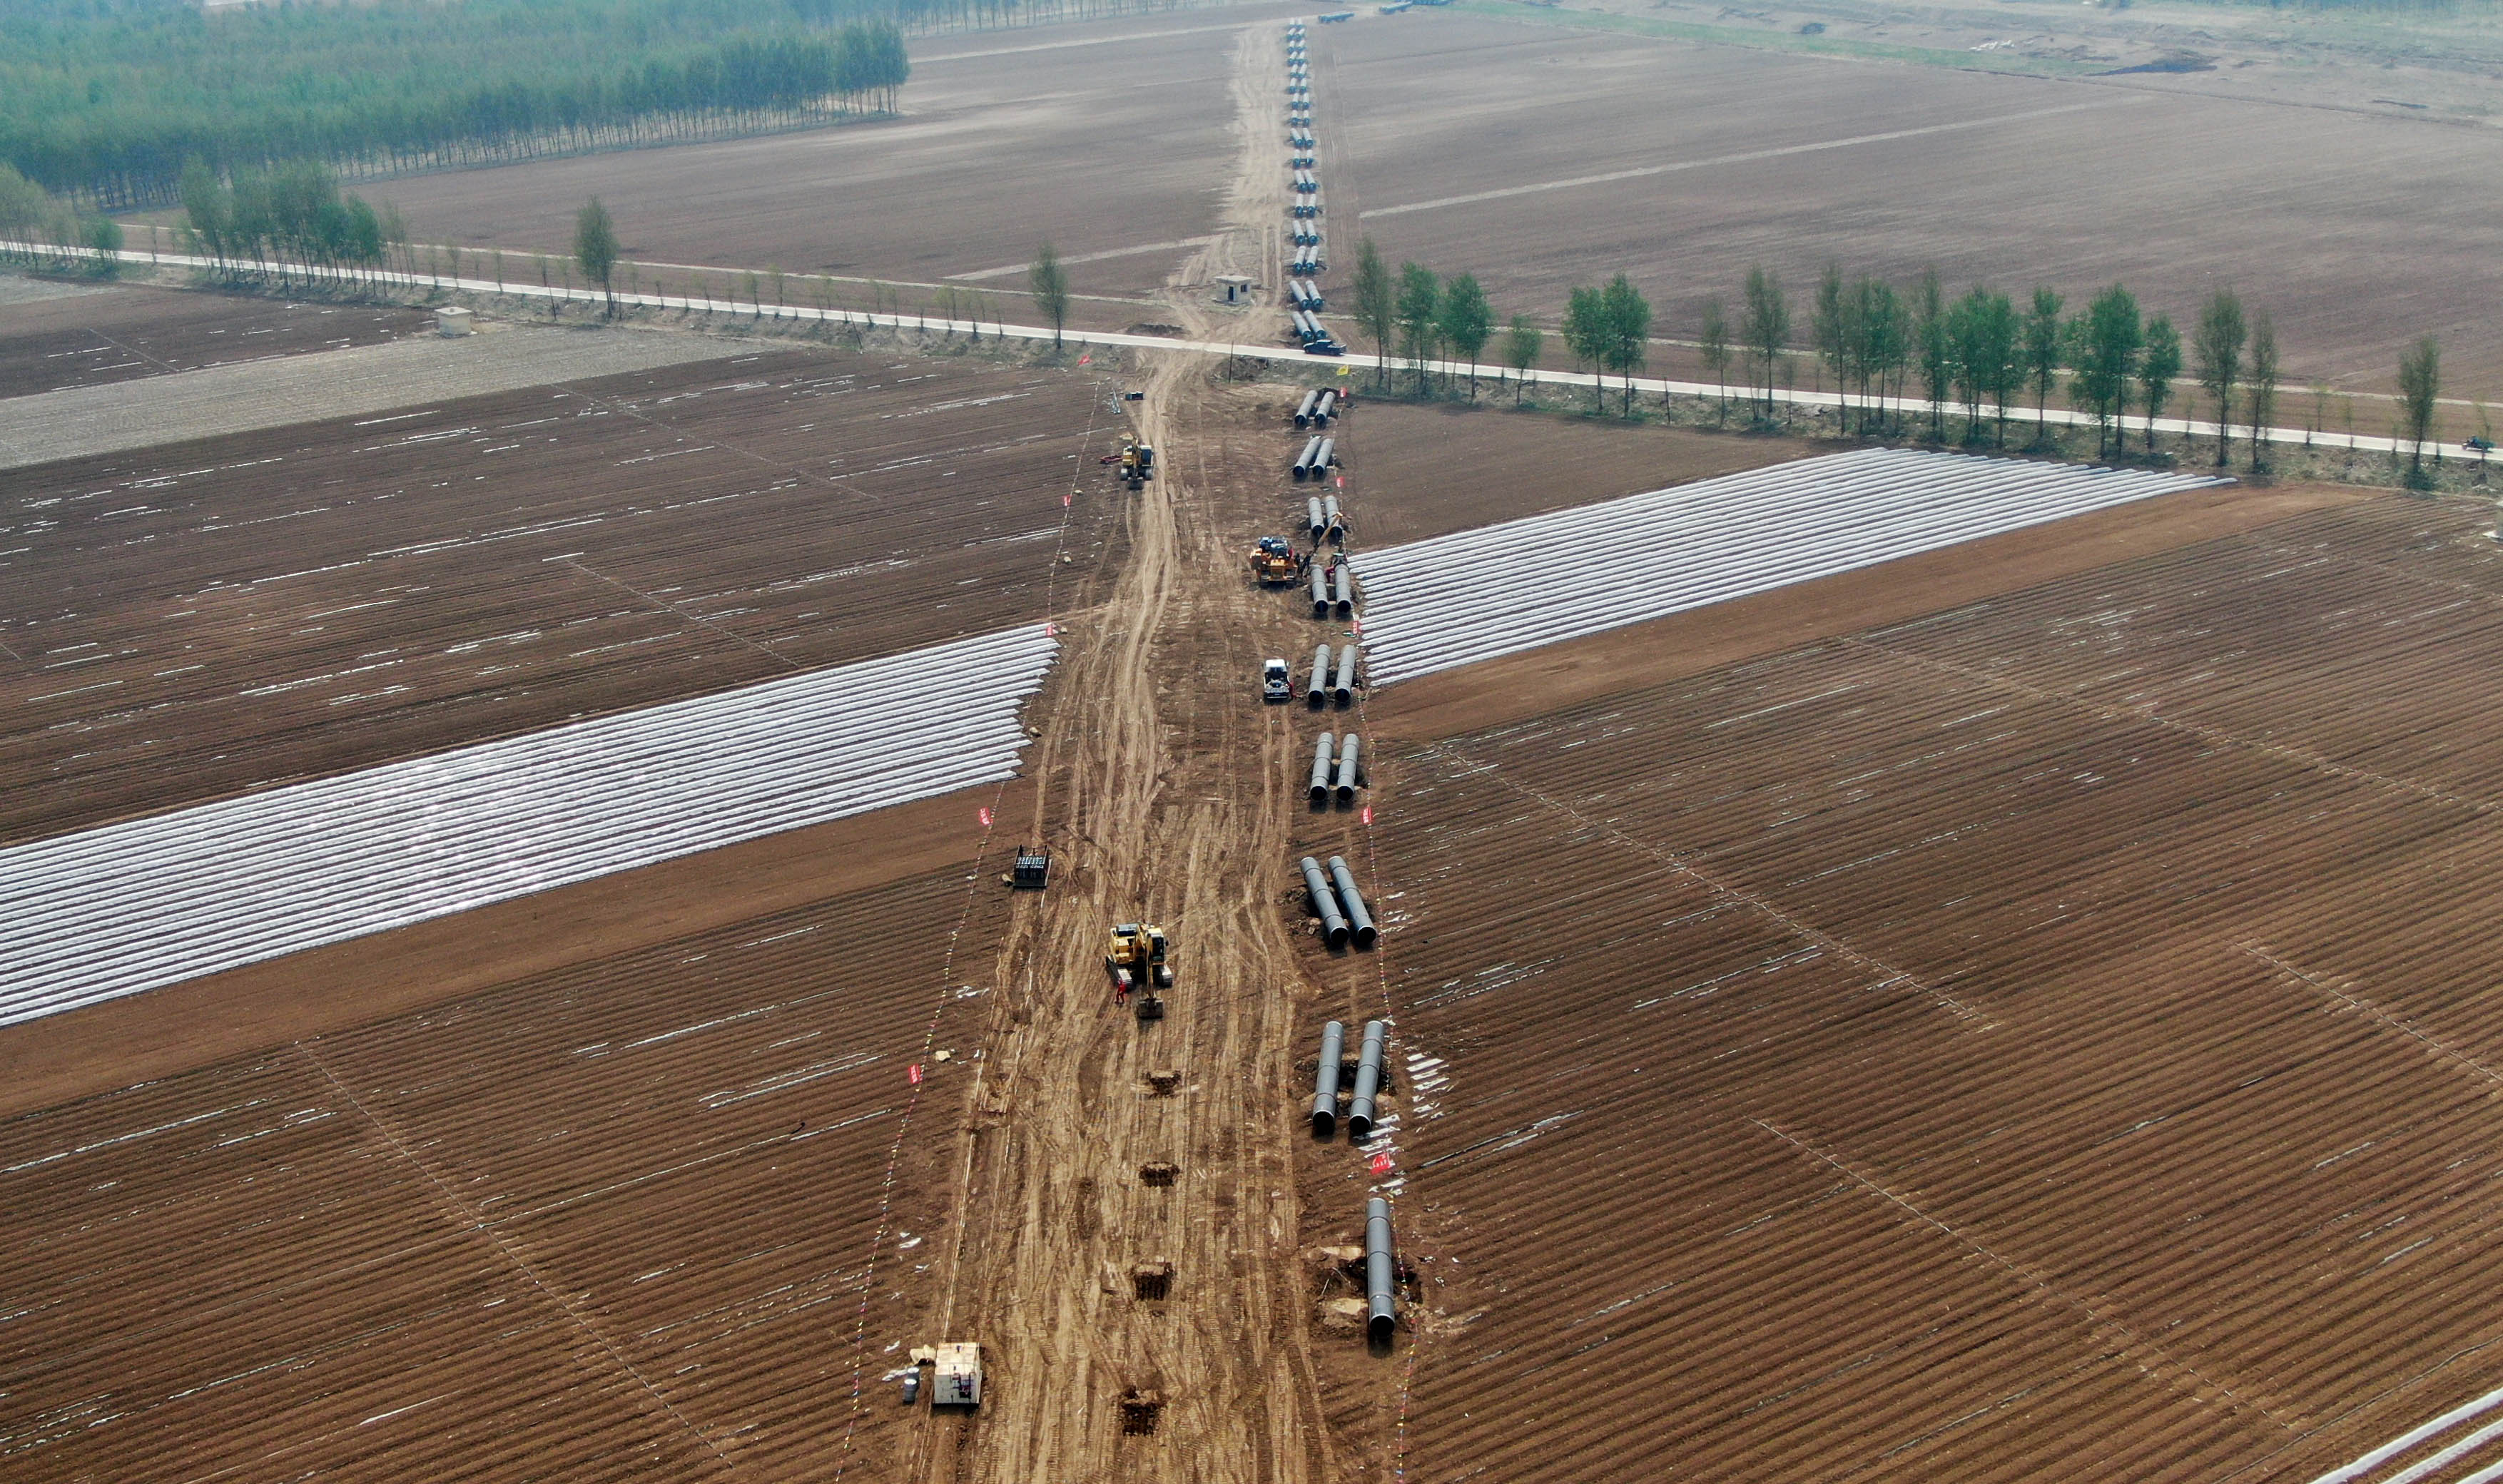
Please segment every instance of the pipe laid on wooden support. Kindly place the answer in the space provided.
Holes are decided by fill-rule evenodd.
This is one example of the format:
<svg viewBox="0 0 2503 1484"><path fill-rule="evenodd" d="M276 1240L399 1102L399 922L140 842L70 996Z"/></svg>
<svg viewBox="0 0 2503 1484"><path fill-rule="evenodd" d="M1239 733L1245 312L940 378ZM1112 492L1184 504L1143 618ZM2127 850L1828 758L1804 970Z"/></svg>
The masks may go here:
<svg viewBox="0 0 2503 1484"><path fill-rule="evenodd" d="M1339 910L1335 896L1313 856L1302 857L1301 868L1314 910L1320 916L1327 945L1333 949L1346 947L1350 936L1350 926Z"/></svg>
<svg viewBox="0 0 2503 1484"><path fill-rule="evenodd" d="M1352 617L1354 610L1354 592L1351 567L1344 562L1331 569L1335 578L1333 605L1336 615L1342 617Z"/></svg>
<svg viewBox="0 0 2503 1484"><path fill-rule="evenodd" d="M1306 392L1293 415L1293 426L1303 430L1312 419L1321 394L1320 388Z"/></svg>
<svg viewBox="0 0 2503 1484"><path fill-rule="evenodd" d="M1367 1301L1368 1305L1367 1335L1373 1343L1387 1345L1394 1338L1396 1326L1395 1286L1395 1261L1389 1201L1378 1196L1369 1199L1366 1234Z"/></svg>
<svg viewBox="0 0 2503 1484"><path fill-rule="evenodd" d="M1319 497L1308 497L1308 525L1311 537L1318 543L1326 529L1326 520L1323 503Z"/></svg>
<svg viewBox="0 0 2503 1484"><path fill-rule="evenodd" d="M1359 758L1360 737L1354 734L1349 734L1341 741L1335 771L1335 794L1337 802L1343 806L1353 804L1359 777ZM1315 802L1320 802L1317 788Z"/></svg>
<svg viewBox="0 0 2503 1484"><path fill-rule="evenodd" d="M1307 705L1313 709L1321 709L1328 696L1331 673L1331 646L1326 643L1317 645L1306 694Z"/></svg>
<svg viewBox="0 0 2503 1484"><path fill-rule="evenodd" d="M1348 1125L1352 1139L1360 1140L1368 1136L1376 1122L1376 1101L1381 1084L1388 1023L1371 1019L1365 1026L1353 1096L1349 1106Z"/></svg>
<svg viewBox="0 0 2503 1484"><path fill-rule="evenodd" d="M1327 570L1317 565L1311 569L1311 593L1314 618L1328 618L1332 611L1332 601Z"/></svg>
<svg viewBox="0 0 2503 1484"><path fill-rule="evenodd" d="M1335 739L1331 733L1322 732L1317 741L1309 783L1310 802L1317 806L1326 802L1331 791L1331 753Z"/></svg>
<svg viewBox="0 0 2503 1484"><path fill-rule="evenodd" d="M1351 643L1341 647L1334 681L1331 688L1331 696L1338 707L1344 708L1352 705L1356 673L1358 645Z"/></svg>
<svg viewBox="0 0 2503 1484"><path fill-rule="evenodd" d="M1326 440L1317 434L1309 438L1305 447L1291 466L1293 477L1300 481L1317 472L1320 466L1316 460Z"/></svg>
<svg viewBox="0 0 2503 1484"><path fill-rule="evenodd" d="M1354 879L1342 856L1332 856L1329 862L1330 877L1336 885L1343 914L1351 925L1353 942L1358 949L1370 949L1378 939L1378 931Z"/></svg>
<svg viewBox="0 0 2503 1484"><path fill-rule="evenodd" d="M1315 1135L1326 1137L1334 1133L1337 1118L1337 1098L1344 1055L1344 1025L1334 1018L1324 1025L1314 1099L1309 1117Z"/></svg>
<svg viewBox="0 0 2503 1484"><path fill-rule="evenodd" d="M1334 437L1324 435L1318 438L1318 452L1313 464L1313 477L1321 478L1335 463Z"/></svg>
<svg viewBox="0 0 2503 1484"><path fill-rule="evenodd" d="M1321 389L1313 413L1317 426L1326 428L1335 414L1340 396L1336 389ZM1320 241L1317 232L1314 241Z"/></svg>

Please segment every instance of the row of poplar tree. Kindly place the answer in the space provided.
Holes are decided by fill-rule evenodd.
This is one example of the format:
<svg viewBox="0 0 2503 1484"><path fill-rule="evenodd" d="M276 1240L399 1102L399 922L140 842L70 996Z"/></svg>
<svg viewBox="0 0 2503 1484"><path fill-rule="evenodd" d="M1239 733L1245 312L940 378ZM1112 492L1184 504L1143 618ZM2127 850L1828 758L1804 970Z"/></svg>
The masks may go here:
<svg viewBox="0 0 2503 1484"><path fill-rule="evenodd" d="M1839 422L1846 432L1902 436L1926 405L1927 436L1945 442L1951 408L1960 412L1962 441L2005 447L2008 421L2031 395L2038 441L2048 432L2043 413L2055 389L2096 421L2099 458L2127 443L2126 421L2135 410L2144 419L2144 447L2155 452L2155 423L2183 392L2186 373L2218 428L2215 464L2225 466L2237 428L2246 431L2254 467L2266 458L2265 431L2275 425L2282 373L2275 328L2266 308L2247 308L2232 290L2215 291L2202 306L2186 338L2167 314L2145 315L2131 291L2114 284L2071 313L2061 293L2038 286L2025 303L1982 286L1949 299L1935 269L1905 291L1875 275L1847 279L1837 264L1826 269L1801 327L1779 277L1760 265L1746 274L1735 320L1718 296L1703 303L1696 338L1705 369L1722 385L1725 407L1733 367L1761 421L1775 417L1780 385L1795 352L1812 351L1840 397ZM1410 261L1393 274L1370 239L1363 241L1353 279L1354 316L1374 341L1386 387L1394 350L1426 391L1429 362L1447 357L1477 365L1494 332L1495 317L1474 275L1444 277ZM1622 412L1631 416L1634 376L1648 362L1654 309L1626 274L1606 284L1570 290L1560 332L1578 367L1622 378ZM2430 433L2440 387L2439 346L2426 336L2404 354L2398 374L2402 430L2420 455ZM1545 333L1528 316L1513 317L1498 354L1501 363L1522 372L1539 364Z"/></svg>

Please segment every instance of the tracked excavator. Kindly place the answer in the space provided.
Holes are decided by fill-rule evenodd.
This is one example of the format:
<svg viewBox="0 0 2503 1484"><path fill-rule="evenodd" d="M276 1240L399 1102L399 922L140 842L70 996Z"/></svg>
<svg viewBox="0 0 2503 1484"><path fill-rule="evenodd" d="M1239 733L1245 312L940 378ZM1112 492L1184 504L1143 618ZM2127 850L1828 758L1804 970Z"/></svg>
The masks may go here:
<svg viewBox="0 0 2503 1484"><path fill-rule="evenodd" d="M1261 536L1246 557L1256 582L1264 586L1289 585L1301 581L1310 569L1311 554L1297 552L1287 538L1280 536Z"/></svg>
<svg viewBox="0 0 2503 1484"><path fill-rule="evenodd" d="M1114 984L1116 1003L1132 1003L1138 1020L1144 1023L1163 1018L1164 1007L1157 990L1171 987L1175 978L1167 961L1168 942L1164 929L1153 924L1126 923L1114 925L1105 963Z"/></svg>

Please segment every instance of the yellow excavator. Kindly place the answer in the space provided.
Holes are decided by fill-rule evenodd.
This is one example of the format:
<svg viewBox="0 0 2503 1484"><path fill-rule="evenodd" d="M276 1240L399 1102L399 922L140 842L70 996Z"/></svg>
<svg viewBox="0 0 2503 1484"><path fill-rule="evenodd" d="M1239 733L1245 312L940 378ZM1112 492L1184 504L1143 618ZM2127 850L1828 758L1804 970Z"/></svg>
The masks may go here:
<svg viewBox="0 0 2503 1484"><path fill-rule="evenodd" d="M1132 492L1141 490L1145 482L1153 476L1154 450L1151 445L1133 439L1125 439L1119 458L1119 474Z"/></svg>
<svg viewBox="0 0 2503 1484"><path fill-rule="evenodd" d="M1164 1006L1155 991L1172 986L1175 978L1167 962L1168 941L1164 929L1152 924L1123 923L1113 926L1105 964L1114 984L1116 1004L1130 1002L1135 991L1134 1013L1142 1023L1162 1018Z"/></svg>
<svg viewBox="0 0 2503 1484"><path fill-rule="evenodd" d="M1261 536L1246 557L1255 581L1264 586L1290 585L1300 581L1309 570L1311 559L1309 554L1298 553L1286 538L1278 536Z"/></svg>

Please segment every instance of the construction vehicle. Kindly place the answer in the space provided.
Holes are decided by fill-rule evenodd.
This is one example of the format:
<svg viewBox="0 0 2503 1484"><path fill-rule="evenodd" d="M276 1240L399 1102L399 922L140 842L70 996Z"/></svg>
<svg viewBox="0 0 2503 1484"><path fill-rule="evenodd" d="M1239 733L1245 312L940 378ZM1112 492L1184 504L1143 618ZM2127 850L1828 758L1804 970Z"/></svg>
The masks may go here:
<svg viewBox="0 0 2503 1484"><path fill-rule="evenodd" d="M1040 846L1022 848L1015 856L1009 881L1015 888L1041 890L1046 888L1051 857Z"/></svg>
<svg viewBox="0 0 2503 1484"><path fill-rule="evenodd" d="M1264 703L1282 703L1292 698L1292 686L1287 664L1283 658L1271 658L1264 661L1262 675L1262 699Z"/></svg>
<svg viewBox="0 0 2503 1484"><path fill-rule="evenodd" d="M1122 923L1113 927L1105 964L1114 983L1116 1003L1128 1002L1136 990L1135 1014L1142 1023L1162 1018L1164 1006L1154 990L1171 987L1175 976L1167 962L1168 944L1164 929L1153 924Z"/></svg>
<svg viewBox="0 0 2503 1484"><path fill-rule="evenodd" d="M1119 474L1130 489L1135 492L1141 489L1146 481L1153 476L1154 450L1151 445L1133 439L1126 439L1119 455Z"/></svg>
<svg viewBox="0 0 2503 1484"><path fill-rule="evenodd" d="M1246 559L1257 583L1265 587L1299 583L1310 566L1310 555L1296 552L1287 538L1281 536L1261 536Z"/></svg>
<svg viewBox="0 0 2503 1484"><path fill-rule="evenodd" d="M939 1344L934 1360L933 1406L976 1407L979 1404L982 1384L979 1345L972 1341Z"/></svg>

